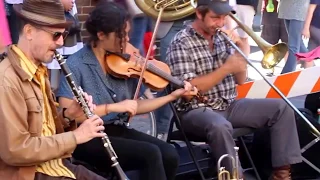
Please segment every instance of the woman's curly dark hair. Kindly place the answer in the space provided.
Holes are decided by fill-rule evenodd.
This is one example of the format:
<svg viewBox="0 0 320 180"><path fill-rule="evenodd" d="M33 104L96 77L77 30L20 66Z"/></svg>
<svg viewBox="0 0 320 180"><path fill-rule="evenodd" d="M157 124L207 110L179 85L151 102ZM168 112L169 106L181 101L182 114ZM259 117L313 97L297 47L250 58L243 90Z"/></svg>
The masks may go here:
<svg viewBox="0 0 320 180"><path fill-rule="evenodd" d="M115 32L116 36L120 39L120 44L122 44L122 41L126 34L125 30L127 22L131 19L129 14L122 6L115 3L111 2L102 1L101 3L97 4L97 5L94 10L90 13L88 18L85 23L86 30L87 30L90 35L90 41L88 42L93 42L93 46L95 47L98 40L97 34L98 32L102 32L107 35L110 33Z"/></svg>

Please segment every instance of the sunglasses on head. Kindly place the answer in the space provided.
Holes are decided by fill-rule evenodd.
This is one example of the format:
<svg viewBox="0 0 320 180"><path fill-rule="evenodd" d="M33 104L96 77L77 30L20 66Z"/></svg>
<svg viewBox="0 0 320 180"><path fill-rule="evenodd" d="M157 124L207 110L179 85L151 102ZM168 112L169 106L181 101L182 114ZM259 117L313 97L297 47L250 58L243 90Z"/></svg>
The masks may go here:
<svg viewBox="0 0 320 180"><path fill-rule="evenodd" d="M40 27L35 27L51 34L52 34L53 40L54 41L60 40L58 39L62 36L64 40L67 36L68 34L68 31L61 32L57 32L51 31L47 29Z"/></svg>

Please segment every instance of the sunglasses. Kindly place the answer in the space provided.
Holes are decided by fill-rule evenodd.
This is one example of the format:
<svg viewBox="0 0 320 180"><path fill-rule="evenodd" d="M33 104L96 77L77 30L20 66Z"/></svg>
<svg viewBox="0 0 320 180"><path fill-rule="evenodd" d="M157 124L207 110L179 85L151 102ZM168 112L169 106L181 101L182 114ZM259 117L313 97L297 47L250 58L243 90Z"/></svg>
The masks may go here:
<svg viewBox="0 0 320 180"><path fill-rule="evenodd" d="M56 41L60 39L60 37L63 37L64 40L67 36L69 32L67 31L61 32L57 32L51 31L47 29L40 27L35 27L51 34L53 38L53 41Z"/></svg>

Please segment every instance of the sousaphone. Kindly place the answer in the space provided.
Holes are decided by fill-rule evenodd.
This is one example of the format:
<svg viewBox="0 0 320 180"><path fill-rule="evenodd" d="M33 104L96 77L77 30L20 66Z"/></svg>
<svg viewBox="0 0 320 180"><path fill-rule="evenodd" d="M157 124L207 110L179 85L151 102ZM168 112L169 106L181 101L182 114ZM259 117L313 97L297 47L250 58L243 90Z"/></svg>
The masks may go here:
<svg viewBox="0 0 320 180"><path fill-rule="evenodd" d="M191 3L194 3L189 0L135 0L137 6L146 14L156 20L159 14L159 8L156 7L157 4L172 2L172 4L171 5L166 7L161 17L161 21L174 21L188 16L194 13L195 12L194 8Z"/></svg>

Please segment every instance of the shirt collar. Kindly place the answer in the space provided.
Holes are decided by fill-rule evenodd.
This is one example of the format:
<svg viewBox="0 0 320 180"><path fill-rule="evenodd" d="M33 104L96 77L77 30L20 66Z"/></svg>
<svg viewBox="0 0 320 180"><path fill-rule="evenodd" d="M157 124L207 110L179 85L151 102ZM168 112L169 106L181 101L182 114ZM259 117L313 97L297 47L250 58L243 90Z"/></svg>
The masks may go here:
<svg viewBox="0 0 320 180"><path fill-rule="evenodd" d="M13 45L12 46L12 50L17 54L20 61L21 68L27 73L29 77L28 78L29 81L32 81L33 77L35 77L36 72L39 70L41 70L41 73L46 76L48 75L46 67L41 64L38 66L35 64L25 56L25 55L17 46Z"/></svg>
<svg viewBox="0 0 320 180"><path fill-rule="evenodd" d="M83 53L82 57L83 59L83 63L97 66L99 65L100 66L98 59L96 57L90 44L86 44L83 48Z"/></svg>
<svg viewBox="0 0 320 180"><path fill-rule="evenodd" d="M20 64L23 70L29 75L28 79L30 82L33 78L38 68L33 62L28 59L25 55L17 46L13 45L12 48L13 51L17 54L20 61Z"/></svg>

